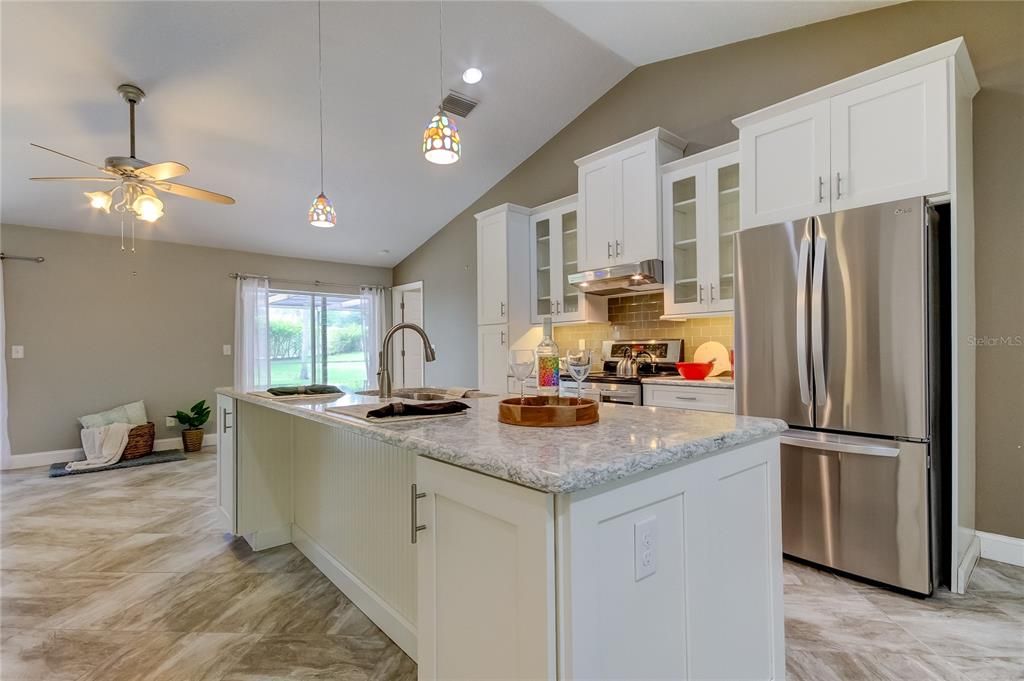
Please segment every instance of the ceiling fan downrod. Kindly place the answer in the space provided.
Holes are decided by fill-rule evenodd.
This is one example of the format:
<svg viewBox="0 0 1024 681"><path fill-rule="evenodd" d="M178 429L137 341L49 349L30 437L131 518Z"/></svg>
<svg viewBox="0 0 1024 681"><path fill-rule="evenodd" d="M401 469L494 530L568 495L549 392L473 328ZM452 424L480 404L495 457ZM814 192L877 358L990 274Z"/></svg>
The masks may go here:
<svg viewBox="0 0 1024 681"><path fill-rule="evenodd" d="M130 158L136 159L135 138L135 106L143 101L145 94L143 90L135 85L126 83L120 85L117 89L124 99L129 105L130 129Z"/></svg>

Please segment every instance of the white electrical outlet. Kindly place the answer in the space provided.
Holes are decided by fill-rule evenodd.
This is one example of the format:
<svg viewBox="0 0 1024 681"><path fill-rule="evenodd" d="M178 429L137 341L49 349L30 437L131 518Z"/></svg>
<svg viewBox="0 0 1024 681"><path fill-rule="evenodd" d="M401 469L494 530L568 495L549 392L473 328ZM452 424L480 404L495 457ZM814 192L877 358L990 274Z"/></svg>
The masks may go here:
<svg viewBox="0 0 1024 681"><path fill-rule="evenodd" d="M11 345L11 359L20 359L24 358L24 346L20 345Z"/></svg>
<svg viewBox="0 0 1024 681"><path fill-rule="evenodd" d="M654 574L657 568L657 518L652 516L634 524L634 551L635 581L639 581Z"/></svg>
<svg viewBox="0 0 1024 681"><path fill-rule="evenodd" d="M224 356L230 356L232 353L232 346L228 344L226 344L222 346L222 351Z"/></svg>
<svg viewBox="0 0 1024 681"><path fill-rule="evenodd" d="M179 424L176 417L169 416L165 417L165 426L169 428L174 427Z"/></svg>

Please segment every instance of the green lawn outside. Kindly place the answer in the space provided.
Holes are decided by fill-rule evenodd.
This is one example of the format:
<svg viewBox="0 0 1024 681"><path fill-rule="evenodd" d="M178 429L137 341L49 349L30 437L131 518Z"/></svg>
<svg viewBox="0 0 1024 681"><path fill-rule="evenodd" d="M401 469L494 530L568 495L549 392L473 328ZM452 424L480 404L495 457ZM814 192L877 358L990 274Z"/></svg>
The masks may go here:
<svg viewBox="0 0 1024 681"><path fill-rule="evenodd" d="M328 375L326 383L335 385L349 392L364 389L364 381L366 377L366 372L364 358L362 352L336 354L328 356ZM299 385L311 383L311 374L303 378L301 374L302 360L297 359L271 360L271 385L279 386L284 385Z"/></svg>

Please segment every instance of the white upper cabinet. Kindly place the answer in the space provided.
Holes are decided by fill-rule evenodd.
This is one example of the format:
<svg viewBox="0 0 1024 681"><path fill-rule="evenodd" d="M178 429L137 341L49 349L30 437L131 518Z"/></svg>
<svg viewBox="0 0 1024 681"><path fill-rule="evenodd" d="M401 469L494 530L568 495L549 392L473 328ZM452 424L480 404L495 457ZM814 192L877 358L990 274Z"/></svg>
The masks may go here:
<svg viewBox="0 0 1024 681"><path fill-rule="evenodd" d="M741 163L746 176L741 199L744 227L785 221L828 211L829 156L828 151L828 102L819 102L740 129Z"/></svg>
<svg viewBox="0 0 1024 681"><path fill-rule="evenodd" d="M665 315L686 315L733 312L734 238L739 229L740 182L738 143L732 143L662 166L665 279Z"/></svg>
<svg viewBox="0 0 1024 681"><path fill-rule="evenodd" d="M577 160L579 181L578 210L578 266L580 270L596 269L616 264L661 258L660 186L658 180L661 165L682 157L686 141L661 128L656 128Z"/></svg>
<svg viewBox="0 0 1024 681"><path fill-rule="evenodd" d="M949 170L947 104L947 64L936 62L832 98L830 102L831 135L832 211L908 198L949 191Z"/></svg>
<svg viewBox="0 0 1024 681"><path fill-rule="evenodd" d="M505 324L516 321L514 309L522 308L518 316L525 320L528 316L525 305L518 304L525 301L525 294L519 295L525 282L527 251L526 237L529 220L529 209L511 204L504 204L476 215L477 227L477 324Z"/></svg>
<svg viewBox="0 0 1024 681"><path fill-rule="evenodd" d="M601 297L584 295L581 291L568 283L568 275L578 272L578 236L577 199L575 195L533 209L530 220L531 306L530 315L532 324L540 324L545 316L551 316L554 323L575 322L607 322L607 300Z"/></svg>
<svg viewBox="0 0 1024 681"><path fill-rule="evenodd" d="M950 192L950 81L956 68L954 53L963 40L957 39L837 82L733 121L740 128L740 153L744 170L741 197L741 226L745 228L919 196Z"/></svg>
<svg viewBox="0 0 1024 681"><path fill-rule="evenodd" d="M508 304L507 225L504 215L497 214L478 221L477 228L477 238L478 324L491 324L507 322Z"/></svg>

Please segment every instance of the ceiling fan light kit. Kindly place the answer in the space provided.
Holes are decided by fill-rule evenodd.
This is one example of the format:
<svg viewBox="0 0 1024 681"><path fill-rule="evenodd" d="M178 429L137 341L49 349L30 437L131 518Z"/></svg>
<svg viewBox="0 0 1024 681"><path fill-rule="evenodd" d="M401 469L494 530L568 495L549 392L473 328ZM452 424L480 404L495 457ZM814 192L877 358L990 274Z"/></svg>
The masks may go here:
<svg viewBox="0 0 1024 681"><path fill-rule="evenodd" d="M152 223L164 216L164 203L157 195L157 191L169 193L194 199L229 205L236 203L231 197L201 189L166 181L189 173L189 168L181 163L170 161L153 164L135 157L135 107L143 101L145 94L140 88L132 84L122 84L116 89L129 106L130 138L130 156L111 156L106 158L103 167L34 143L30 144L41 149L76 161L105 173L108 177L34 177L29 179L39 181L113 182L119 183L112 190L84 192L90 206L109 214L112 209L122 215L122 250L126 250L124 246L124 218L126 213L132 218L133 252L134 248L134 218ZM121 192L121 200L114 204L115 192Z"/></svg>

